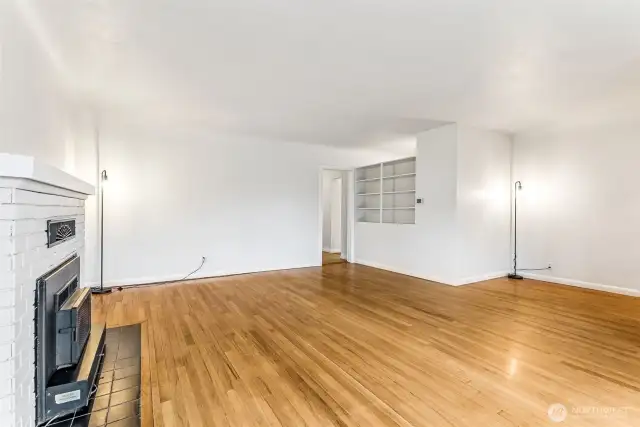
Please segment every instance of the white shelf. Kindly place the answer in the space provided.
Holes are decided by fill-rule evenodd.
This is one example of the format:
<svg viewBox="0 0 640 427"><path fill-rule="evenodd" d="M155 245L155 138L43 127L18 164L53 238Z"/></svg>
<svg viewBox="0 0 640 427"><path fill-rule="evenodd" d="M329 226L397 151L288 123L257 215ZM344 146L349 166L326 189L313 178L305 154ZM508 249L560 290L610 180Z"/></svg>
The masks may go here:
<svg viewBox="0 0 640 427"><path fill-rule="evenodd" d="M416 208L414 207L394 207L386 208L384 207L381 209L386 210L413 210Z"/></svg>
<svg viewBox="0 0 640 427"><path fill-rule="evenodd" d="M377 192L375 193L359 193L356 195L361 196L368 196L375 195L379 196L381 194Z"/></svg>
<svg viewBox="0 0 640 427"><path fill-rule="evenodd" d="M375 177L377 178L370 178L358 180L355 182L367 182L380 180L380 177Z"/></svg>
<svg viewBox="0 0 640 427"><path fill-rule="evenodd" d="M375 207L376 208L369 207L357 207L358 210L378 210L381 208Z"/></svg>
<svg viewBox="0 0 640 427"><path fill-rule="evenodd" d="M403 174L387 176L383 177L383 179L389 179L405 177L411 177L416 175L416 173L405 173L407 174Z"/></svg>
<svg viewBox="0 0 640 427"><path fill-rule="evenodd" d="M383 192L383 194L399 194L414 193L417 191L415 190L405 190L401 191L395 191ZM377 194L379 193L374 193Z"/></svg>

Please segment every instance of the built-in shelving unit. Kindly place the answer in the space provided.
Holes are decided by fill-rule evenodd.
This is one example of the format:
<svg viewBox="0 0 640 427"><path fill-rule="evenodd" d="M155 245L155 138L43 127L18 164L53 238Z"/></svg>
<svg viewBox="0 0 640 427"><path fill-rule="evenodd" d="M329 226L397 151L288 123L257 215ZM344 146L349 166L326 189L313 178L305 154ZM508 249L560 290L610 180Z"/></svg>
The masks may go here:
<svg viewBox="0 0 640 427"><path fill-rule="evenodd" d="M363 167L356 169L356 206L358 222L410 224L415 224L415 206L416 158L412 157Z"/></svg>
<svg viewBox="0 0 640 427"><path fill-rule="evenodd" d="M381 206L381 188L380 183L382 175L381 165L377 165L367 166L356 170L356 193L357 221L362 222L370 222L379 223L381 219L380 204Z"/></svg>

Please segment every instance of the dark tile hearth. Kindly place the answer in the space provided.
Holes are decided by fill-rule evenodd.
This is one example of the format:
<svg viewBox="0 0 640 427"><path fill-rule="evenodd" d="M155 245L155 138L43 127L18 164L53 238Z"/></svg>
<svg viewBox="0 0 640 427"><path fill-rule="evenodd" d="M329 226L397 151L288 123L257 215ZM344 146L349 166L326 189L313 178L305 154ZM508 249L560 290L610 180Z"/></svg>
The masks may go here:
<svg viewBox="0 0 640 427"><path fill-rule="evenodd" d="M133 401L138 401L140 394L140 387L134 387L120 391L111 394L111 405L117 405L128 402Z"/></svg>
<svg viewBox="0 0 640 427"><path fill-rule="evenodd" d="M122 327L106 329L106 349L96 391L90 401L89 407L84 411L55 420L48 425L52 427L140 427L140 379L141 357L141 333L140 324Z"/></svg>

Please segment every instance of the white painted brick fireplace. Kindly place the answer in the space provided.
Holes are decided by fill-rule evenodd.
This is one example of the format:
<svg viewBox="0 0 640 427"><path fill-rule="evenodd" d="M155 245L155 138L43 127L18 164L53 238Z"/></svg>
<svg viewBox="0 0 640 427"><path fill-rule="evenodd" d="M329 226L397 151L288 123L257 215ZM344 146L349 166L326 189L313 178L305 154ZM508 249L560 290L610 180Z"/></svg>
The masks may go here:
<svg viewBox="0 0 640 427"><path fill-rule="evenodd" d="M75 253L82 257L84 253L84 204L88 195L94 194L94 187L60 170L38 162L30 157L0 154L0 425L10 427L31 427L35 425L34 364L34 293L37 279ZM47 247L47 221L53 219L76 219L76 237L51 248Z"/></svg>

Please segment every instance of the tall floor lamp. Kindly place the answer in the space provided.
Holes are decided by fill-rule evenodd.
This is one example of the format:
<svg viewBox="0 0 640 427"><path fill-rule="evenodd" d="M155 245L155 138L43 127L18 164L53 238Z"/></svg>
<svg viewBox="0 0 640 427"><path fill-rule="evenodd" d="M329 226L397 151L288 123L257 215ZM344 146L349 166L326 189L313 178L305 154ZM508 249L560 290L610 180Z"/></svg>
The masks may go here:
<svg viewBox="0 0 640 427"><path fill-rule="evenodd" d="M100 286L92 289L92 293L97 294L106 294L111 292L110 288L105 289L104 286L104 217L104 202L105 186L108 179L106 170L102 170L100 178Z"/></svg>
<svg viewBox="0 0 640 427"><path fill-rule="evenodd" d="M508 274L508 278L512 279L521 280L524 278L517 273L517 200L518 192L522 189L522 185L521 181L516 181L514 187L515 187L514 196L514 248L513 269L513 273Z"/></svg>

